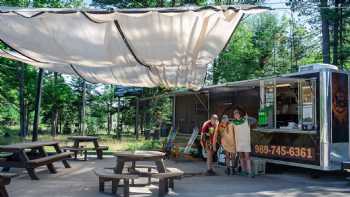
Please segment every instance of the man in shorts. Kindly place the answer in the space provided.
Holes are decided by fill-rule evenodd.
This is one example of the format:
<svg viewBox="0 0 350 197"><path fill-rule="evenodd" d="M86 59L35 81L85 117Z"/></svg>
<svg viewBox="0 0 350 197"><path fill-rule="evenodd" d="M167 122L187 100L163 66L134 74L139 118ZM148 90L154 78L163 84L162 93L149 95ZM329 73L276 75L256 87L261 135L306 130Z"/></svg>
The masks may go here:
<svg viewBox="0 0 350 197"><path fill-rule="evenodd" d="M201 138L200 143L201 141L201 146L206 150L207 154L207 175L211 176L215 175L215 173L213 169L213 158L215 151L214 151L216 148L216 144L214 144L214 135L219 123L218 118L219 117L215 114L214 113L211 117L211 119L205 122L204 123L201 129Z"/></svg>

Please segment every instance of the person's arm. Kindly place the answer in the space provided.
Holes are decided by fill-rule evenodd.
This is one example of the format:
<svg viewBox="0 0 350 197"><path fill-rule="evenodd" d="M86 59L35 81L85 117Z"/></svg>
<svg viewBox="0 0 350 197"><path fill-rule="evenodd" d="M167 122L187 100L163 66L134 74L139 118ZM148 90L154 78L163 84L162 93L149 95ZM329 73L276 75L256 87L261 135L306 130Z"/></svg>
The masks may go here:
<svg viewBox="0 0 350 197"><path fill-rule="evenodd" d="M233 135L234 150L236 153L236 140L234 127L232 123L229 123L228 128L230 133L231 131Z"/></svg>
<svg viewBox="0 0 350 197"><path fill-rule="evenodd" d="M216 151L217 137L218 139L219 131L219 126L216 126L216 127L213 138L213 150Z"/></svg>
<svg viewBox="0 0 350 197"><path fill-rule="evenodd" d="M201 132L200 141L201 146L204 147L204 140L205 136L204 136L206 131L205 131L207 126L207 122L208 121L204 122L201 128Z"/></svg>

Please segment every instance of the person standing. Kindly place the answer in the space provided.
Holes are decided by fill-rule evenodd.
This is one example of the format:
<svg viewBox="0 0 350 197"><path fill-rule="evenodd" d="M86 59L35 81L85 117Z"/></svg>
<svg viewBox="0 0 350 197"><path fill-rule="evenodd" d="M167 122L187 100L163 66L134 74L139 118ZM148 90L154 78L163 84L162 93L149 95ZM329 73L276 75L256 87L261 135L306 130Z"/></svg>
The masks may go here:
<svg viewBox="0 0 350 197"><path fill-rule="evenodd" d="M241 168L241 175L249 176L254 177L254 175L252 172L251 165L251 161L250 154L251 150L250 127L248 123L248 117L246 113L239 109L235 109L233 113L234 119L232 122L234 127L236 142L236 151L238 152L240 160ZM245 116L242 115L245 114Z"/></svg>
<svg viewBox="0 0 350 197"><path fill-rule="evenodd" d="M217 148L215 147L216 145L214 142L214 135L216 130L218 126L218 116L215 114L213 114L209 120L203 123L201 130L201 138L200 143L204 150L206 150L207 154L207 175L211 176L215 175L215 173L213 169L213 158L215 151L213 151Z"/></svg>
<svg viewBox="0 0 350 197"><path fill-rule="evenodd" d="M214 145L219 138L221 142L221 144L225 152L226 171L224 172L228 175L230 175L232 170L232 174L235 174L234 165L236 154L236 145L235 134L233 124L229 122L229 119L227 115L223 115L220 123L215 133L214 140ZM215 147L214 150L215 152Z"/></svg>

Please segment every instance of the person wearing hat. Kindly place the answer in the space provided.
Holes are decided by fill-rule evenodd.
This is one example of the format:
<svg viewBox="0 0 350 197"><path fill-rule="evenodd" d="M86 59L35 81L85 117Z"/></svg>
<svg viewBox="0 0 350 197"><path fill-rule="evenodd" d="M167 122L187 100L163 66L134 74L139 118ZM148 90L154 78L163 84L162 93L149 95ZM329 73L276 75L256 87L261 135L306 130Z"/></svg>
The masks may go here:
<svg viewBox="0 0 350 197"><path fill-rule="evenodd" d="M247 176L254 177L254 174L252 174L251 163L250 155L251 149L250 128L250 127L248 123L248 117L246 113L245 113L241 110L237 108L233 112L233 121L232 121L235 133L236 145L236 151L238 152L242 171L241 170L241 175Z"/></svg>
<svg viewBox="0 0 350 197"><path fill-rule="evenodd" d="M214 143L214 135L216 130L218 126L218 116L215 114L213 114L209 120L205 122L204 123L201 129L201 138L200 142L202 147L206 150L207 154L207 175L211 176L216 174L214 173L212 162L213 164L213 158L216 147L216 143Z"/></svg>
<svg viewBox="0 0 350 197"><path fill-rule="evenodd" d="M235 172L234 167L234 163L236 155L236 147L235 134L233 124L229 122L229 118L227 115L223 115L220 123L215 133L214 140L214 145L219 138L221 142L221 144L225 152L225 156L226 166L227 167L226 171L225 171L227 175L230 175L232 170L232 176Z"/></svg>

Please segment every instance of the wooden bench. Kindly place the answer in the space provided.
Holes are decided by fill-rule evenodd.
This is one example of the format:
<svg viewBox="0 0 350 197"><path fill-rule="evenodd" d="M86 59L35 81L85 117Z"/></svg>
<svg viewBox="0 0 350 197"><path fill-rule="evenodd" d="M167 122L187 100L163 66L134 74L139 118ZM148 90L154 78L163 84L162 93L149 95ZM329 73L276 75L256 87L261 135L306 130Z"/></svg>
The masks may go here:
<svg viewBox="0 0 350 197"><path fill-rule="evenodd" d="M35 168L46 165L50 172L53 173L58 173L53 165L53 162L64 160L70 158L72 153L66 152L61 152L63 153L59 153L52 155L43 157L36 159L29 160L26 164L26 168L31 178L35 180L38 180L38 178L35 173ZM71 166L65 166L66 168Z"/></svg>
<svg viewBox="0 0 350 197"><path fill-rule="evenodd" d="M3 197L8 197L8 194L6 189L5 186L10 184L11 180L11 178L15 177L16 175L17 177L17 174L11 173L0 173L0 196Z"/></svg>
<svg viewBox="0 0 350 197"><path fill-rule="evenodd" d="M169 189L170 188L174 190L174 179L181 179L184 173L184 172L176 168L167 168L167 171L164 173L158 173L152 174L152 178L158 178L159 180L159 189L158 196L161 197L165 196L168 193Z"/></svg>
<svg viewBox="0 0 350 197"><path fill-rule="evenodd" d="M95 147L98 160L99 159L103 159L103 152L104 150L108 150L110 148L108 146L104 146L98 145L99 146Z"/></svg>
<svg viewBox="0 0 350 197"><path fill-rule="evenodd" d="M70 158L72 154L73 153L65 152L61 152L63 153L59 153L52 155L48 156L39 158L37 159L29 160L27 164L28 165L31 167L35 167L34 168L45 165L58 161Z"/></svg>
<svg viewBox="0 0 350 197"><path fill-rule="evenodd" d="M9 158L13 156L13 153L1 153L0 151L0 162L6 162ZM11 169L7 167L3 167L2 170L2 172L7 172Z"/></svg>
<svg viewBox="0 0 350 197"><path fill-rule="evenodd" d="M130 166L127 168L129 173L136 173L142 176L147 176L148 178L148 185L152 184L151 183L152 168L153 169L157 169L157 167L152 165L137 165L133 166ZM147 172L143 172L136 169L147 169ZM134 181L133 179L131 184L134 185Z"/></svg>
<svg viewBox="0 0 350 197"><path fill-rule="evenodd" d="M124 189L123 196L125 197L129 197L129 180L131 180L135 179L139 177L138 175L130 174L115 174L113 170L103 169L95 169L94 171L97 176L98 176L99 180L99 190L100 192L104 192L104 188L105 182L110 181L112 181L112 194L114 194L118 196L117 193L117 187L119 186L118 183L120 179L123 179L123 185L122 185Z"/></svg>
<svg viewBox="0 0 350 197"><path fill-rule="evenodd" d="M87 161L87 151L90 149L83 146L77 147L64 146L66 147L62 147L62 150L65 152L69 151L70 152L74 153L74 158L75 160L79 159L77 157L78 153L80 154L84 154L84 161Z"/></svg>

